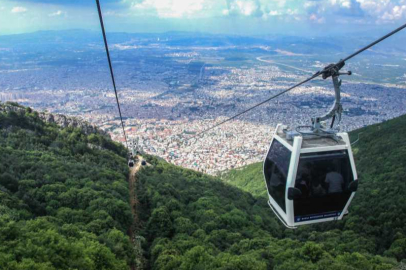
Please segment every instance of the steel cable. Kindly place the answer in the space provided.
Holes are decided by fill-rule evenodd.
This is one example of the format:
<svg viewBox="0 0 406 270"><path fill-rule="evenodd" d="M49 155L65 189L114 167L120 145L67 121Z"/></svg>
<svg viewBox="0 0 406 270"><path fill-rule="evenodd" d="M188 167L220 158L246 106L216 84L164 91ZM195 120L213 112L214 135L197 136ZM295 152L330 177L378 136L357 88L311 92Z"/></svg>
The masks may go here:
<svg viewBox="0 0 406 270"><path fill-rule="evenodd" d="M368 49L405 28L406 28L406 23L396 29L375 41L364 47L355 52L347 57L341 60L334 64L328 66L324 69L315 73L314 75L303 81L275 95L247 109L223 121L208 128L185 140L186 142L199 136L209 131L230 121L258 107L284 94L305 83L310 81L323 74L328 74L334 68L340 67L342 65L348 60L363 52ZM322 77L325 79L326 77Z"/></svg>
<svg viewBox="0 0 406 270"><path fill-rule="evenodd" d="M96 0L100 23L103 36L104 43L108 61L111 77L115 94L117 106L118 108L120 119L124 137L127 149L129 149L123 120L117 91L116 86L114 74L110 56L107 39L106 36L104 25L102 13L99 0Z"/></svg>

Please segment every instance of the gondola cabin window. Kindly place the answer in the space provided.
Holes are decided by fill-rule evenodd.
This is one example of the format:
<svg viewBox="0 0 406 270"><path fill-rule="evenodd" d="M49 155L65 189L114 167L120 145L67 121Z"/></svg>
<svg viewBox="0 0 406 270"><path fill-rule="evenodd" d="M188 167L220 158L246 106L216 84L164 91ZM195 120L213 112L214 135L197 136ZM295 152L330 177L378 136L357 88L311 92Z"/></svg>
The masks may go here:
<svg viewBox="0 0 406 270"><path fill-rule="evenodd" d="M286 188L286 184L289 166L290 161L291 157L291 153L283 144L276 140L273 140L272 144L266 158L264 165L265 176L269 194L276 202L283 211L286 212L285 196Z"/></svg>
<svg viewBox="0 0 406 270"><path fill-rule="evenodd" d="M294 214L296 222L305 220L310 216L319 215L335 217L340 215L351 195L349 188L349 184L354 181L349 158L347 151L332 151L328 152L321 152L317 153L301 154L296 177L295 187L301 191L301 196L294 199Z"/></svg>

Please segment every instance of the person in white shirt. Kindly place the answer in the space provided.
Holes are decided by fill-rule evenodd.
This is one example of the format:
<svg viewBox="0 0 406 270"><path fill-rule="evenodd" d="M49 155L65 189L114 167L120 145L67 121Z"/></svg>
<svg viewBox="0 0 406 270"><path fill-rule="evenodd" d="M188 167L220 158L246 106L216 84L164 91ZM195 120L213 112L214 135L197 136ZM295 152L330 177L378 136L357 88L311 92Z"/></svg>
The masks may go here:
<svg viewBox="0 0 406 270"><path fill-rule="evenodd" d="M338 193L343 191L343 188L344 180L341 174L333 170L326 174L325 183L329 184L328 185L328 193Z"/></svg>

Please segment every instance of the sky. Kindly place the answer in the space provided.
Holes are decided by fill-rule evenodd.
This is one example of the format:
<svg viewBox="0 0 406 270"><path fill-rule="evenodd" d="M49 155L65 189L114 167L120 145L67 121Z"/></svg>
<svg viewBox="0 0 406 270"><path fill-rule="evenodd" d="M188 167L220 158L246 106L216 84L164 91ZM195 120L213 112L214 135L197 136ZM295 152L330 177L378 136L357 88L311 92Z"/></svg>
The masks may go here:
<svg viewBox="0 0 406 270"><path fill-rule="evenodd" d="M153 32L184 31L251 35L258 35L287 34L292 35L327 34L333 31L342 33L381 29L391 29L406 22L406 0L114 0L100 0L104 16L107 31L124 32ZM98 30L100 26L98 20L95 0L0 0L0 35L15 34L45 30L80 29Z"/></svg>

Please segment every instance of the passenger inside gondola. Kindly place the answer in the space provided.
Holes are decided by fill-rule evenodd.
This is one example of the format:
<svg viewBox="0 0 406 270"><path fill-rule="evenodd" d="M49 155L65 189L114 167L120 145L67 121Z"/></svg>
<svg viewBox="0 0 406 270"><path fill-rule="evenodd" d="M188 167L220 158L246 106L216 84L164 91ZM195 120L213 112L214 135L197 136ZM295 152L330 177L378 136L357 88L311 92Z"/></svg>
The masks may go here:
<svg viewBox="0 0 406 270"><path fill-rule="evenodd" d="M299 189L302 194L301 198L312 197L318 197L330 194L342 193L347 190L347 186L351 180L350 172L347 167L350 164L341 158L333 160L310 160L303 159L299 164L296 179L295 187Z"/></svg>
<svg viewBox="0 0 406 270"><path fill-rule="evenodd" d="M334 152L328 152L313 154L302 154L298 166L295 185L295 188L300 189L301 195L294 198L294 211L295 217L318 214L325 213L338 212L342 210L347 202L351 194L348 187L353 180L351 169L347 153L343 151L336 151ZM308 173L308 180L306 177Z"/></svg>
<svg viewBox="0 0 406 270"><path fill-rule="evenodd" d="M339 173L338 173L336 168L332 167L331 167L327 170L330 171L326 174L325 181L325 182L328 188L328 192L329 194L343 192L344 181L343 176Z"/></svg>
<svg viewBox="0 0 406 270"><path fill-rule="evenodd" d="M302 197L307 197L309 196L310 188L311 188L310 183L310 174L311 170L310 168L310 164L305 164L302 169L298 171L297 182L296 180L296 185L295 187L299 189L301 191Z"/></svg>
<svg viewBox="0 0 406 270"><path fill-rule="evenodd" d="M314 197L320 197L325 195L326 194L326 190L322 185L320 180L316 178L317 179L313 179L311 187L311 195Z"/></svg>

